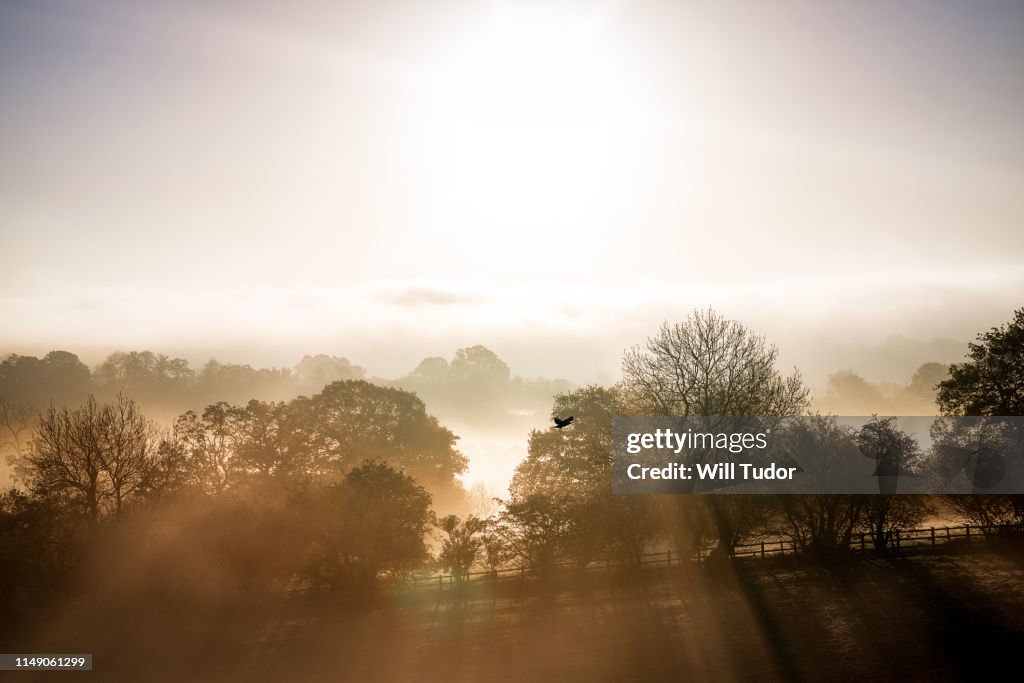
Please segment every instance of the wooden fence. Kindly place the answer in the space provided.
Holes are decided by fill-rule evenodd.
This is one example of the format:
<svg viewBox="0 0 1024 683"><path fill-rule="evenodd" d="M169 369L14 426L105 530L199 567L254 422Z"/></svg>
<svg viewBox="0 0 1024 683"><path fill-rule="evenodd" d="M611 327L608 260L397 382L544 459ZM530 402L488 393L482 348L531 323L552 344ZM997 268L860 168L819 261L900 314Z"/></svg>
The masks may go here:
<svg viewBox="0 0 1024 683"><path fill-rule="evenodd" d="M966 524L958 526L933 527L901 530L897 529L886 535L886 549L897 554L909 549L933 547L956 541L966 543L987 542L995 538L1009 536L1024 537L1024 528L1019 525L987 526ZM798 555L803 552L799 543L790 539L778 539L736 545L731 556L738 559L764 559ZM542 574L536 567L518 566L489 571L470 571L463 580L467 583L492 582L510 579L526 580ZM714 549L714 546L701 548L689 559L672 550L644 553L638 564L644 567L671 566L686 562L703 563ZM412 576L402 583L402 588L415 591L420 589L451 590L459 583L454 576L447 574ZM638 565L609 559L582 564L562 561L553 566L560 568L573 567L581 570L610 572L615 569ZM868 533L855 533L851 539L849 549L859 553L875 552L874 537Z"/></svg>

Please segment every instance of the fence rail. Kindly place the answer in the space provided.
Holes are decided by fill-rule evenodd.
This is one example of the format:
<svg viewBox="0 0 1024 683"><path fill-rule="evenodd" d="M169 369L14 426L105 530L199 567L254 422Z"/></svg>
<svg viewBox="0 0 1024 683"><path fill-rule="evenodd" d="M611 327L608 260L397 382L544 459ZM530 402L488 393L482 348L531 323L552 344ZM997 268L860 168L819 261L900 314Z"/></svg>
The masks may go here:
<svg viewBox="0 0 1024 683"><path fill-rule="evenodd" d="M989 541L1002 537L1024 537L1024 525L966 525L893 530L884 536L884 549L897 554L907 549L937 546L952 542L972 543ZM517 566L488 571L476 571L467 573L461 582L452 574L438 574L427 576L412 576L403 582L403 587L412 590L426 589L451 590L462 582L471 583L517 579L522 581L539 576L541 572L537 567ZM572 567L589 571L607 571L627 567L672 566L687 562L702 563L711 555L716 546L700 547L689 559L672 550L644 553L636 564L608 558L587 563L560 562L552 566L562 568ZM776 539L736 545L729 557L740 559L764 559L798 555L807 551L800 543L792 539ZM858 553L868 553L876 550L873 534L859 532L852 535L848 549Z"/></svg>

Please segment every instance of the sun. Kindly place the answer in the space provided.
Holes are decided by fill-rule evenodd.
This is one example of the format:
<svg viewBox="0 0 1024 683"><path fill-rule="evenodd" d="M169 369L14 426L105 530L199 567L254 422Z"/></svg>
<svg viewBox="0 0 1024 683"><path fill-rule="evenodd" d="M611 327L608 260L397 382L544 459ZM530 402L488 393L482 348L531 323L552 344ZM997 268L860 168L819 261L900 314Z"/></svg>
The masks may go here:
<svg viewBox="0 0 1024 683"><path fill-rule="evenodd" d="M555 228L565 230L584 226L593 213L609 202L632 174L627 167L630 140L636 133L637 98L631 87L626 61L610 39L608 17L541 7L526 7L498 6L454 41L434 70L425 115L425 135L432 189L453 211L494 228L514 229L527 235Z"/></svg>

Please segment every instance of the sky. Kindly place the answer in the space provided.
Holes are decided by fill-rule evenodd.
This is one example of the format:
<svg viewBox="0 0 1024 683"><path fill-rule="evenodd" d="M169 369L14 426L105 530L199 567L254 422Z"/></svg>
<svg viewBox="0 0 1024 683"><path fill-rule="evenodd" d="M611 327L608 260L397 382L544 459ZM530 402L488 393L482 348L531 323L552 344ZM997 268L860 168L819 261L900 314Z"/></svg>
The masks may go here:
<svg viewBox="0 0 1024 683"><path fill-rule="evenodd" d="M712 306L777 343L784 366L799 365L814 383L836 369L852 367L871 377L905 379L919 362L956 360L976 333L1009 320L1024 291L1024 40L1024 5L1018 2L769 3L409 1L379 2L92 2L0 2L0 352L68 348L94 363L105 350L138 348L265 365L292 365L306 352L343 354L378 376L402 375L423 358L482 342L500 354L518 375L614 382L623 351L696 308Z"/></svg>

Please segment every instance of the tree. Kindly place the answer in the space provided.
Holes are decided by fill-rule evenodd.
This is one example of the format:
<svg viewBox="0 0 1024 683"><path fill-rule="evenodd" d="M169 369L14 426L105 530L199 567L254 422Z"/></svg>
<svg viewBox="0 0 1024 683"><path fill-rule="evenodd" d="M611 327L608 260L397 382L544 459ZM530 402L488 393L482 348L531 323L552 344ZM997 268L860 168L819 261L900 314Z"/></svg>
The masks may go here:
<svg viewBox="0 0 1024 683"><path fill-rule="evenodd" d="M917 440L912 436L898 429L895 417L881 418L875 416L861 428L856 437L857 446L865 456L872 458L878 463L875 473L879 483L879 495L869 495L865 508L865 524L872 537L875 550L882 555L888 552L888 537L897 529L915 526L929 511L927 500L921 496L898 495L898 480L901 475L911 474L920 458Z"/></svg>
<svg viewBox="0 0 1024 683"><path fill-rule="evenodd" d="M327 488L323 494L319 510L320 518L313 523L322 531L314 549L312 570L315 581L335 589L353 589L359 592L372 592L377 579L382 576L397 577L419 565L428 557L424 539L432 520L430 510L431 496L411 477L381 461L367 461L349 472L342 483Z"/></svg>
<svg viewBox="0 0 1024 683"><path fill-rule="evenodd" d="M0 363L0 399L41 407L53 402L59 405L74 403L84 399L90 390L91 376L88 367L83 364L75 354L60 350L48 352L42 359L30 356L10 355Z"/></svg>
<svg viewBox="0 0 1024 683"><path fill-rule="evenodd" d="M709 310L692 312L686 322L673 325L664 322L658 336L649 338L645 348L634 347L623 359L623 382L636 408L651 414L686 416L776 416L798 414L807 408L809 392L797 370L785 377L775 367L778 356L777 348L736 321L730 321Z"/></svg>
<svg viewBox="0 0 1024 683"><path fill-rule="evenodd" d="M493 351L481 345L457 349L450 365L450 372L455 381L470 385L476 388L496 388L508 382L511 377L510 368Z"/></svg>
<svg viewBox="0 0 1024 683"><path fill-rule="evenodd" d="M446 535L442 539L438 560L442 567L453 575L457 584L467 580L469 571L479 558L483 545L482 533L486 527L483 521L471 515L463 521L453 514L439 519L436 527Z"/></svg>
<svg viewBox="0 0 1024 683"><path fill-rule="evenodd" d="M969 523L978 525L986 536L998 535L1007 533L1019 536L1024 530L1024 496L1019 495L1001 494L969 495L946 495L945 500L951 510Z"/></svg>
<svg viewBox="0 0 1024 683"><path fill-rule="evenodd" d="M238 477L239 463L236 456L241 436L237 421L237 410L226 403L220 402L206 407L200 415L190 410L177 419L174 428L174 438L184 456L193 486L206 495L219 495L235 483Z"/></svg>
<svg viewBox="0 0 1024 683"><path fill-rule="evenodd" d="M473 515L484 520L490 519L497 511L499 507L499 502L496 493L482 481L476 481L468 490L466 495L469 512Z"/></svg>
<svg viewBox="0 0 1024 683"><path fill-rule="evenodd" d="M195 383L195 375L187 360L147 351L139 352L132 351L111 353L104 362L96 368L93 376L97 389L105 395L123 393L132 396L141 401L164 405L179 405L185 402Z"/></svg>
<svg viewBox="0 0 1024 683"><path fill-rule="evenodd" d="M83 406L75 410L50 408L40 416L33 441L24 464L30 490L42 498L59 500L83 516L90 531L95 533L102 518L111 515L120 518L126 506L146 492L156 453L154 431L133 400L120 394L114 403L101 405L91 396Z"/></svg>
<svg viewBox="0 0 1024 683"><path fill-rule="evenodd" d="M976 342L969 344L968 361L950 366L949 378L939 383L937 400L943 415L1004 416L1024 416L1024 307L1015 311L1012 322L978 335Z"/></svg>
<svg viewBox="0 0 1024 683"><path fill-rule="evenodd" d="M273 484L280 488L301 488L312 482L324 480L332 472L328 457L318 447L313 413L307 409L309 399L301 397L290 402L270 403L252 400L245 406L232 409L236 433L237 467L251 485Z"/></svg>
<svg viewBox="0 0 1024 683"><path fill-rule="evenodd" d="M196 379L195 396L204 403L210 403L218 401L237 402L252 399L280 399L291 395L294 382L293 374L289 369L267 368L255 369L248 365L223 363L211 358L201 369Z"/></svg>
<svg viewBox="0 0 1024 683"><path fill-rule="evenodd" d="M491 421L506 418L506 410L510 405L514 384L509 368L492 350L480 345L457 349L450 363L441 357L427 357L410 373L397 381L396 385L417 393L430 407L433 412L464 419Z"/></svg>
<svg viewBox="0 0 1024 683"><path fill-rule="evenodd" d="M543 574L550 573L560 560L565 539L569 537L572 520L569 510L570 504L567 495L533 493L517 500L508 502L502 516L502 527L507 533L505 539L510 555L518 560L519 566L532 568Z"/></svg>
<svg viewBox="0 0 1024 683"><path fill-rule="evenodd" d="M339 471L343 473L360 461L378 459L400 468L436 494L461 495L461 486L455 478L466 469L467 459L454 447L457 437L426 412L425 404L414 394L403 390L378 386L362 380L333 382L309 400L297 399L293 403L296 410L307 411L314 432L315 447L321 449Z"/></svg>
<svg viewBox="0 0 1024 683"><path fill-rule="evenodd" d="M347 358L322 354L304 356L295 368L295 374L298 380L300 391L312 393L319 391L329 384L338 381L364 379L365 371L362 367L352 364Z"/></svg>
<svg viewBox="0 0 1024 683"><path fill-rule="evenodd" d="M939 383L937 401L943 415L954 416L1024 416L1024 307L1015 311L1012 322L978 335L975 343L969 343L968 361L951 366L948 379ZM981 496L949 496L947 501L953 509L969 521L984 525L1015 526L1019 529L1024 522L1024 499L1020 496L990 494ZM1004 432L1003 438L1018 445L1024 442L1024 434L1016 421L991 425ZM949 431L954 432L966 429L967 425L955 425ZM948 434L950 442L959 439L952 434Z"/></svg>
<svg viewBox="0 0 1024 683"><path fill-rule="evenodd" d="M1015 457L1024 450L1024 431L1017 417L987 416L947 416L934 420L930 432L933 443L930 454L930 469L940 483L953 483L965 476L971 487L972 493L943 496L948 507L967 522L981 526L985 534L1021 533L1024 529L1024 496L990 492L1008 476L1020 476L1011 468L1006 468L1006 459Z"/></svg>
<svg viewBox="0 0 1024 683"><path fill-rule="evenodd" d="M791 539L800 550L821 559L828 559L848 549L853 534L863 522L864 497L853 495L809 495L780 495L775 498L782 524L777 532ZM862 458L855 441L856 434L853 429L840 424L835 416L811 416L788 424L775 437L784 450L792 453L809 472L824 482L833 479L841 480L844 474Z"/></svg>
<svg viewBox="0 0 1024 683"><path fill-rule="evenodd" d="M300 396L288 402L265 402L253 400L240 407L221 402L206 407L200 416L191 410L180 416L175 425L175 438L185 454L199 489L209 495L217 495L229 489L261 488L266 493L340 481L356 464L368 460L386 461L408 473L435 493L461 497L463 492L456 478L466 467L466 458L453 447L457 437L426 413L424 404L414 394L357 380L331 383L313 397Z"/></svg>
<svg viewBox="0 0 1024 683"><path fill-rule="evenodd" d="M120 520L126 504L145 490L155 461L155 436L154 429L140 412L137 403L120 394L114 402L105 406L100 413L101 445L99 456L101 468L107 478L113 505L113 514Z"/></svg>
<svg viewBox="0 0 1024 683"><path fill-rule="evenodd" d="M841 415L869 415L889 410L889 401L878 387L870 383L860 375L849 369L831 374L828 378L825 393L816 406L822 410Z"/></svg>
<svg viewBox="0 0 1024 683"><path fill-rule="evenodd" d="M486 521L484 531L481 537L482 549L482 564L492 576L496 578L498 570L515 558L509 543L510 533L500 518Z"/></svg>
<svg viewBox="0 0 1024 683"><path fill-rule="evenodd" d="M938 385L949 376L949 366L941 363L929 362L919 366L912 376L910 383L902 392L902 397L908 404L909 414L935 414Z"/></svg>
<svg viewBox="0 0 1024 683"><path fill-rule="evenodd" d="M582 565L600 557L613 555L628 563L639 563L644 550L655 532L648 498L641 496L615 496L611 491L612 416L626 413L628 409L618 388L588 387L555 396L552 415L574 415L576 419L571 430L535 430L530 434L527 457L517 466L510 488L512 506L523 504L534 496L544 496L550 507L549 514L557 513L564 516L558 550L559 555Z"/></svg>
<svg viewBox="0 0 1024 683"><path fill-rule="evenodd" d="M35 416L34 411L26 404L15 403L4 399L0 399L0 473L4 473L7 466L16 467L22 462L28 448L31 431L31 423ZM0 486L4 486L7 476L0 476Z"/></svg>
<svg viewBox="0 0 1024 683"><path fill-rule="evenodd" d="M439 357L427 357L419 363L415 369L406 377L411 381L419 385L441 384L450 378L450 366L446 359Z"/></svg>
<svg viewBox="0 0 1024 683"><path fill-rule="evenodd" d="M32 497L15 488L0 492L0 610L5 616L0 622L0 636L16 637L16 633L6 633L8 628L16 628L23 618L38 615L44 598L57 591L73 566L75 557L75 545L60 524L60 507L55 502Z"/></svg>
<svg viewBox="0 0 1024 683"><path fill-rule="evenodd" d="M797 370L785 377L776 369L777 349L739 323L728 320L709 309L692 313L685 322L672 325L664 323L657 337L649 338L644 348L634 347L623 359L623 385L632 408L642 413L681 416L782 416L800 414L808 405L809 392ZM740 496L711 496L708 502L718 533L719 548L728 554L760 515L762 501Z"/></svg>

